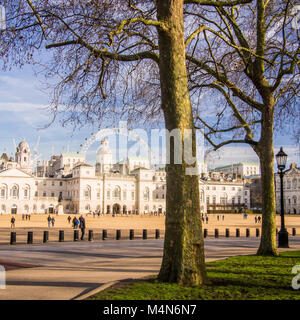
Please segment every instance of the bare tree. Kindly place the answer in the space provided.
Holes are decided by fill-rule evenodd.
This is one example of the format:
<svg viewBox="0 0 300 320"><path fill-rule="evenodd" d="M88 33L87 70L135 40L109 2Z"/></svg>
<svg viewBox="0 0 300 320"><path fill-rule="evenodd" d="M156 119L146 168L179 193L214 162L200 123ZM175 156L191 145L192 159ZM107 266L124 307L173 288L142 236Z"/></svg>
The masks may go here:
<svg viewBox="0 0 300 320"><path fill-rule="evenodd" d="M251 0L216 1L210 0L146 0L142 1L128 0L7 0L7 29L0 34L1 47L0 52L6 65L14 64L21 66L25 63L30 63L44 52L44 48L48 49L47 60L38 62L45 65L44 74L49 80L60 79L53 88L54 96L52 108L55 112L63 112L66 122L77 123L99 121L104 118L143 117L148 118L160 114L164 115L166 128L170 131L176 128L181 132L181 143L183 147L185 129L192 129L193 155L196 155L194 121L188 83L186 63L186 46L197 34L185 34L183 7L192 5L198 8L212 5L221 8L251 2ZM167 192L166 203L167 211L163 261L159 276L160 280L189 285L203 284L206 280L204 257L204 250L200 212L198 176L186 175L186 169L194 166L185 162L184 156L181 164L175 164L172 155L171 162L167 167ZM160 101L153 97L153 91L159 95ZM172 139L171 144L171 155L174 150L174 143ZM149 88L156 88L155 92Z"/></svg>
<svg viewBox="0 0 300 320"><path fill-rule="evenodd" d="M190 90L194 102L199 94L205 95L206 101L214 101L215 109L211 111L217 116L208 118L195 101L195 116L196 126L203 129L206 138L215 150L229 144L245 143L251 146L260 159L261 170L263 219L262 224L262 235L258 254L265 255L277 255L276 237L274 173L274 157L273 142L274 124L291 122L294 115L299 115L299 31L293 28L293 16L291 12L295 3L291 1L256 0L249 4L227 8L221 7L200 8L195 6L185 7L185 15L193 20L195 39L188 45L187 56L189 72Z"/></svg>

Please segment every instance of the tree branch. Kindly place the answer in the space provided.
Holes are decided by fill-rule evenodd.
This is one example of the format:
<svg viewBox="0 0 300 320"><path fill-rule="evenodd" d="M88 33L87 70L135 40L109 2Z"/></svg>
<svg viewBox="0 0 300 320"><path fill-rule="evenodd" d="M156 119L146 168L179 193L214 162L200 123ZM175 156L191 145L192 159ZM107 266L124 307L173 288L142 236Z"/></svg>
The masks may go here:
<svg viewBox="0 0 300 320"><path fill-rule="evenodd" d="M217 7L230 6L234 6L244 4L248 4L252 2L254 0L242 0L224 1L200 0L184 0L184 4L194 4L212 6Z"/></svg>
<svg viewBox="0 0 300 320"><path fill-rule="evenodd" d="M28 5L29 5L33 12L36 18L37 19L40 26L41 27L44 38L47 40L47 38L45 30L43 26L43 24L39 15L37 11L31 1L32 0L27 0Z"/></svg>

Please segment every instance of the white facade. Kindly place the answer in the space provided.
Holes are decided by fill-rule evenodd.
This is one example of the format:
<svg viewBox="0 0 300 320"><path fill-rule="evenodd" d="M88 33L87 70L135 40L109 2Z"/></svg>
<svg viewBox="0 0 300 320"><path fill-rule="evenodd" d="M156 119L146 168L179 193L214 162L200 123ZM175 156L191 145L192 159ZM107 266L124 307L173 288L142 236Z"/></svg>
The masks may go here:
<svg viewBox="0 0 300 320"><path fill-rule="evenodd" d="M228 165L215 168L215 169L212 170L216 172L221 172L225 174L235 174L243 176L250 176L260 174L260 167L259 163L253 162L240 162L230 165Z"/></svg>
<svg viewBox="0 0 300 320"><path fill-rule="evenodd" d="M117 164L112 164L111 152L109 148L107 140L103 140L97 154L95 167L85 163L84 155L76 154L63 154L59 156L52 156L51 160L40 162L40 170L34 170L34 175L28 166L31 160L26 158L24 164L24 154L29 155L30 151L29 146L22 142L23 149L19 148L16 154L16 162L4 156L1 157L2 164L0 168L0 214L17 213L23 214L30 213L53 213L61 204L64 213L86 213L96 211L103 213L134 213L165 212L166 204L166 173L164 169L155 170L149 168L148 163L141 159L139 164L138 159L127 159ZM226 176L218 173L205 174L199 179L200 191L200 201L202 213L213 208L218 209L227 209L231 206L239 208L244 206L249 209L250 201L250 193L249 188L245 187L243 181L234 179L230 175Z"/></svg>
<svg viewBox="0 0 300 320"><path fill-rule="evenodd" d="M284 173L283 183L284 205L285 213L295 213L300 214L300 168L297 168L296 163L292 163L289 170ZM281 209L280 206L280 178L278 174L275 174L276 196L276 209L279 214Z"/></svg>

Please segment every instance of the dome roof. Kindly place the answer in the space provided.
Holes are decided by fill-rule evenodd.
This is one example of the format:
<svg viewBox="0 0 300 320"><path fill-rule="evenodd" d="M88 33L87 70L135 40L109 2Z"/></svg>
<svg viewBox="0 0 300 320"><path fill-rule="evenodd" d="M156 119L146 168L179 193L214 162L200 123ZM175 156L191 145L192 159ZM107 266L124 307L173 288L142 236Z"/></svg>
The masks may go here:
<svg viewBox="0 0 300 320"><path fill-rule="evenodd" d="M23 137L23 140L19 143L18 148L21 149L25 149L25 148L29 149L29 145L28 144L24 139Z"/></svg>
<svg viewBox="0 0 300 320"><path fill-rule="evenodd" d="M109 147L109 144L107 138L105 138L101 141L101 145L97 151L97 155L104 154L110 154L112 153Z"/></svg>

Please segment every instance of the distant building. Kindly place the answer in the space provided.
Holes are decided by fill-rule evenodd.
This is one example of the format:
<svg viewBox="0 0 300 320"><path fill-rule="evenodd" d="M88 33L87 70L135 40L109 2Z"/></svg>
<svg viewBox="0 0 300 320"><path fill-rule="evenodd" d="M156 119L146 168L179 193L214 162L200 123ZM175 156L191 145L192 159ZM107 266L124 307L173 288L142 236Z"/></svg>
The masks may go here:
<svg viewBox="0 0 300 320"><path fill-rule="evenodd" d="M262 208L262 196L261 179L261 175L254 175L245 178L246 185L250 188L250 208L256 210L261 210Z"/></svg>
<svg viewBox="0 0 300 320"><path fill-rule="evenodd" d="M52 213L56 211L63 213L85 213L96 211L103 213L121 213L130 214L155 212L164 213L166 209L166 173L164 168L151 169L147 158L127 158L117 163L112 163L112 154L107 139L103 139L97 152L95 166L85 163L85 154L69 153L52 156L50 160L39 161L34 169L32 166L30 148L24 140L17 147L15 159L9 158L4 153L0 160L0 214L11 213ZM218 211L222 212L239 211L250 207L250 190L246 185L240 174L224 174L220 172L207 172L205 163L198 167L201 173L199 177L200 197L200 204L202 213Z"/></svg>
<svg viewBox="0 0 300 320"><path fill-rule="evenodd" d="M250 209L250 189L240 175L232 174L234 175L225 174L218 172L211 172L207 174L203 174L200 180L200 199L201 209L205 212L211 213L216 212L240 212L246 209Z"/></svg>
<svg viewBox="0 0 300 320"><path fill-rule="evenodd" d="M225 174L239 174L243 176L250 176L260 174L260 166L258 162L241 162L233 164L219 167L218 167L210 171L221 172Z"/></svg>
<svg viewBox="0 0 300 320"><path fill-rule="evenodd" d="M300 214L300 168L295 164L297 163L292 163L289 169L285 171L283 180L284 198L284 203L285 213ZM276 200L276 210L279 214L281 210L280 203L280 178L277 172L275 175Z"/></svg>

